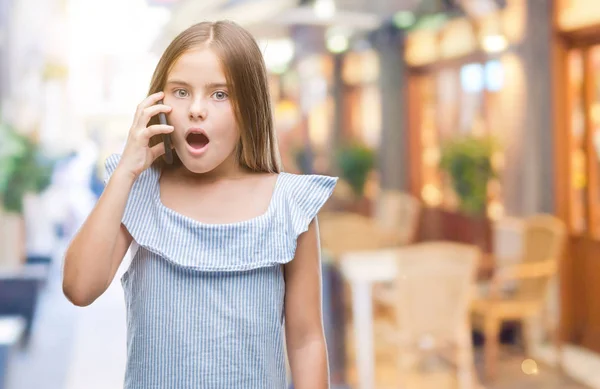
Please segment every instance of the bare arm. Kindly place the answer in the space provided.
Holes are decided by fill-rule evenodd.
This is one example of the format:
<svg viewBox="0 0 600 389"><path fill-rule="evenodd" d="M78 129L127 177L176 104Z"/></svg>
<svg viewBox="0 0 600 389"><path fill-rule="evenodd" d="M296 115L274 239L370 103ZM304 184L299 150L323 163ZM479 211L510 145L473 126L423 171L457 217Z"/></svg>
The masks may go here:
<svg viewBox="0 0 600 389"><path fill-rule="evenodd" d="M63 280L63 290L66 297L74 304L80 306L86 306L92 303L108 288L132 241L132 237L121 223L127 200L135 178L126 172L117 169L111 178L103 194L66 251Z"/></svg>
<svg viewBox="0 0 600 389"><path fill-rule="evenodd" d="M327 357L327 352L322 320L320 246L318 236L318 225L315 219L310 225L308 231L299 236L294 260L285 265L286 288L285 307L286 336L287 348L294 388L299 389L324 389L329 388L329 371Z"/></svg>
<svg viewBox="0 0 600 389"><path fill-rule="evenodd" d="M152 164L155 159L164 154L164 144L162 143L149 147L149 141L152 136L172 132L174 127L167 125L147 125L151 117L161 112L170 112L170 107L156 103L165 96L161 91L149 96L138 106L132 127L129 132L128 140L120 160L98 202L71 243L66 252L63 279L63 290L66 297L75 305L84 306L91 304L108 288L132 240L131 236L121 222L132 186L139 175Z"/></svg>

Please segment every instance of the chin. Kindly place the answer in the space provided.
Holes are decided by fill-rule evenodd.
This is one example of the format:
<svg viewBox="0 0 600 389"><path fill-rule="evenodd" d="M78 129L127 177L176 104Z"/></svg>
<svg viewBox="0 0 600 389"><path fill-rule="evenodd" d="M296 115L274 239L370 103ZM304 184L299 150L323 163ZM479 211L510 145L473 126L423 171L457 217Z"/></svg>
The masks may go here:
<svg viewBox="0 0 600 389"><path fill-rule="evenodd" d="M217 166L213 166L213 164L209 164L199 161L192 161L184 159L182 159L182 165L190 172L196 174L200 174L207 173L213 170Z"/></svg>
<svg viewBox="0 0 600 389"><path fill-rule="evenodd" d="M201 174L210 172L216 168L220 164L217 162L211 161L211 159L206 156L199 158L192 157L184 154L183 157L179 153L178 155L183 167L184 167L190 172L196 174Z"/></svg>

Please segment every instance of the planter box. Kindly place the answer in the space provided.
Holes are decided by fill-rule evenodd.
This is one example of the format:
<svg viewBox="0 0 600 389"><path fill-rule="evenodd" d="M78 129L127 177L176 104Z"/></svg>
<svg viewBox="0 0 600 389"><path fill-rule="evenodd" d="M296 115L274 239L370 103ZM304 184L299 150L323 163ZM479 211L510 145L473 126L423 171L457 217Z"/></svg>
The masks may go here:
<svg viewBox="0 0 600 389"><path fill-rule="evenodd" d="M424 207L421 213L421 219L419 224L418 241L445 240L463 243L473 244L481 248L484 253L492 253L492 221L484 217L480 218L467 215L438 208Z"/></svg>

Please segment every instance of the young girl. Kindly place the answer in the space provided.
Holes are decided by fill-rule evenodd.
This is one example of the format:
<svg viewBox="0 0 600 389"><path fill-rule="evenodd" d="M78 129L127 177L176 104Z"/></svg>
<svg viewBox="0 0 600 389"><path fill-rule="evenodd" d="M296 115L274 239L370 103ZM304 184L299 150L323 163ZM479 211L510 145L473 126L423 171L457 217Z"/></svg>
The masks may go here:
<svg viewBox="0 0 600 389"><path fill-rule="evenodd" d="M286 350L295 389L328 389L327 355L321 317L320 252L316 214L332 193L337 178L314 175L297 175L280 172L279 158L273 126L265 66L258 46L250 34L232 22L201 23L190 27L173 40L161 58L152 79L149 95L138 107L123 154L110 156L105 164L109 175L104 193L66 252L63 286L66 297L77 306L89 306L108 288L130 246L133 260L121 279L126 299L128 341L125 389L239 389L284 389L286 385ZM171 135L174 160L171 165L164 163L163 134ZM167 114L169 125L159 125L155 116L162 111Z"/></svg>

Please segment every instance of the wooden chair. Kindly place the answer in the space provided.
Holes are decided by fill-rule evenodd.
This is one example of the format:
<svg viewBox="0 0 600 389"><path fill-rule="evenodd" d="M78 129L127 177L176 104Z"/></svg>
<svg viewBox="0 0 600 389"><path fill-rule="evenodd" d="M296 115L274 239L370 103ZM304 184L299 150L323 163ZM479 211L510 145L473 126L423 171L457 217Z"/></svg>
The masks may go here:
<svg viewBox="0 0 600 389"><path fill-rule="evenodd" d="M378 227L386 231L390 234L391 240L390 244L397 247L404 246L415 242L417 235L421 210L422 209L420 200L413 196L407 193L395 190L384 190L380 192L375 208L374 220ZM374 285L373 290L374 309L377 316L388 316L393 315L392 305L389 305L388 295L393 292L393 285L388 283Z"/></svg>
<svg viewBox="0 0 600 389"><path fill-rule="evenodd" d="M543 314L548 293L548 286L557 273L559 259L562 255L566 239L566 227L560 219L550 215L536 215L525 219L523 224L522 257L517 261L497 267L491 280L486 294L478 296L473 303L471 308L473 324L484 332L485 339L484 352L486 377L490 379L495 378L499 348L498 336L502 323L509 320L521 322L527 354L530 354L532 343L531 320ZM560 345L556 333L554 339L557 350L560 355ZM510 283L510 288L505 287Z"/></svg>
<svg viewBox="0 0 600 389"><path fill-rule="evenodd" d="M416 237L421 207L419 200L408 194L397 191L383 191L378 197L373 218L350 212L322 211L319 215L319 226L322 246L324 251L336 256L351 251L373 250L381 248L390 248L412 243Z"/></svg>
<svg viewBox="0 0 600 389"><path fill-rule="evenodd" d="M379 195L375 206L374 217L377 224L381 229L388 231L392 231L396 238L394 242L396 246L400 246L412 243L415 241L417 233L421 209L421 202L415 197L407 193L395 190L383 190Z"/></svg>
<svg viewBox="0 0 600 389"><path fill-rule="evenodd" d="M477 265L481 255L480 250L475 246L460 243L442 242L426 242L404 247L400 250L397 259L398 268L397 277L394 283L394 297L388 302L394 306L395 315L394 323L380 341L395 345L401 387L408 389L416 387L431 387L436 389L453 388L467 389L479 387L474 365L469 308L474 295L474 289ZM418 383L428 382L427 366L437 360L443 360L452 366L450 377L443 386L422 386Z"/></svg>
<svg viewBox="0 0 600 389"><path fill-rule="evenodd" d="M319 215L319 228L321 245L323 252L335 259L347 252L356 251L373 250L384 248L393 247L395 239L392 232L384 230L378 226L376 222L372 219L358 214L347 212L324 212Z"/></svg>

